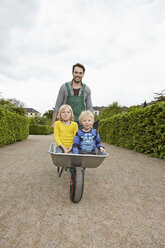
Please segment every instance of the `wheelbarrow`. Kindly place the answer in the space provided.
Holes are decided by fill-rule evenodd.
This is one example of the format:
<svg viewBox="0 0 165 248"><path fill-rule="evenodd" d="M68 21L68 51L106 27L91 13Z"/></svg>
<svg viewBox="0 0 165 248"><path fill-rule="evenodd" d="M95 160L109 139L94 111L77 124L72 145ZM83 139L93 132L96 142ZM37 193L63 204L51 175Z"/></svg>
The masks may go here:
<svg viewBox="0 0 165 248"><path fill-rule="evenodd" d="M107 153L103 153L99 150L96 151L96 154L79 154L67 153L69 154L61 153L56 153L56 143L52 142L49 150L53 163L57 168L57 171L59 178L62 174L63 170L67 171L70 181L70 198L73 203L77 203L82 199L84 187L84 183L85 169L88 168L96 168L103 162L105 158L109 156Z"/></svg>

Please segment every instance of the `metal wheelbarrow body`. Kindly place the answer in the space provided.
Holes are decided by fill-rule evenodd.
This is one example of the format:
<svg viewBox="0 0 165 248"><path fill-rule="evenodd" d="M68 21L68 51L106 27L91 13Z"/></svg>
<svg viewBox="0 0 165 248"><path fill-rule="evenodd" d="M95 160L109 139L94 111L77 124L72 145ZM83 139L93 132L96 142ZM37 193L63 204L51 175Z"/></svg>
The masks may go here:
<svg viewBox="0 0 165 248"><path fill-rule="evenodd" d="M76 203L80 201L82 197L83 194L84 184L85 168L96 168L103 162L105 158L109 156L107 153L102 153L98 150L96 153L96 155L92 154L74 154L70 153L68 154L60 153L56 153L56 146L55 142L52 142L49 151L50 154L54 165L57 167L58 175L60 177L64 169L68 171L68 173L70 180L70 197L72 201L72 202Z"/></svg>

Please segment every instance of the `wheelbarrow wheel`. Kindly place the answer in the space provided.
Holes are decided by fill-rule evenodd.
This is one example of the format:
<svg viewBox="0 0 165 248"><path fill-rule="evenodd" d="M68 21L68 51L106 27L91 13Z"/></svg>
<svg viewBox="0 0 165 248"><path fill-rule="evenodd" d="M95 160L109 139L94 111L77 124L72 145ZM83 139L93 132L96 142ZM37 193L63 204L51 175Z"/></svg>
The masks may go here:
<svg viewBox="0 0 165 248"><path fill-rule="evenodd" d="M61 177L63 171L63 167L57 167L57 171L58 177Z"/></svg>
<svg viewBox="0 0 165 248"><path fill-rule="evenodd" d="M78 203L81 199L83 195L84 183L84 174L82 169L78 167L77 167L73 169L70 170L72 170L71 174L70 189L70 198L73 203Z"/></svg>

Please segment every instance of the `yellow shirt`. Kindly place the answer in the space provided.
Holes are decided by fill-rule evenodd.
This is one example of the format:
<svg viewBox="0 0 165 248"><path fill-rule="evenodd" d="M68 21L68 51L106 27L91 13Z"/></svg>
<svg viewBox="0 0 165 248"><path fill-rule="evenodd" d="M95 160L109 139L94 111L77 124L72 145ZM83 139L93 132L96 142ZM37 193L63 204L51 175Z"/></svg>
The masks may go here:
<svg viewBox="0 0 165 248"><path fill-rule="evenodd" d="M73 143L74 138L76 133L78 130L78 126L76 122L71 121L70 125L66 125L64 124L60 121L56 121L54 127L54 135L55 141L58 147L59 146L62 144L67 148L70 148Z"/></svg>

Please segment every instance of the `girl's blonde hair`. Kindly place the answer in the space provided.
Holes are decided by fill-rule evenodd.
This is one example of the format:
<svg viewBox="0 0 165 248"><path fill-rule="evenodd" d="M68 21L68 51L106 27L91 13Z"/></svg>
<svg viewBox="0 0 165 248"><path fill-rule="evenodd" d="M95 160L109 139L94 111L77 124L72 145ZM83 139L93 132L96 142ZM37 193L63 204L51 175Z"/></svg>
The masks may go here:
<svg viewBox="0 0 165 248"><path fill-rule="evenodd" d="M67 108L70 110L71 114L70 122L71 121L75 120L74 119L74 116L73 111L70 105L66 104L65 104L61 106L59 110L58 116L59 120L63 121L61 120L63 120L61 116L62 111L66 109Z"/></svg>
<svg viewBox="0 0 165 248"><path fill-rule="evenodd" d="M79 117L79 121L82 125L82 120L87 117L88 118L89 116L92 120L93 119L94 122L94 116L92 112L88 110L86 111L82 111Z"/></svg>

